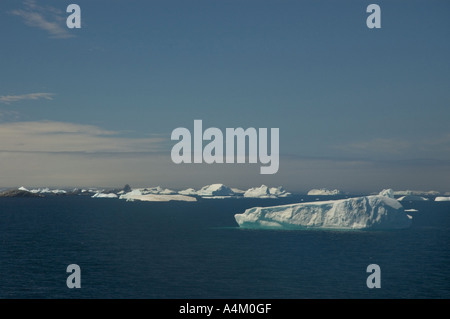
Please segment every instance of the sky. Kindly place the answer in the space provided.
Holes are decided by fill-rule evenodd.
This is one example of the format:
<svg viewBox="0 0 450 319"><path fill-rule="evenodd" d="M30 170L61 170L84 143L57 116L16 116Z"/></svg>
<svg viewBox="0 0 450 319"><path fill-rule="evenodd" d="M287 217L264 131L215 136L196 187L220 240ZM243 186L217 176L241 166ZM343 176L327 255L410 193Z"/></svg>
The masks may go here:
<svg viewBox="0 0 450 319"><path fill-rule="evenodd" d="M59 0L1 0L0 8L0 187L37 186L72 187L120 187L127 183L133 187L160 186L176 189L219 183L244 189L258 185L283 186L292 192L303 192L313 188L328 188L351 192L379 191L383 188L450 191L450 25L448 1L339 1L195 0L191 1ZM174 164L170 155L175 142L171 140L171 132L180 126L192 130L195 119L202 119L203 127L230 128L279 128L279 169L276 174L260 175L261 164ZM371 29L366 26L367 5L377 3L381 10L381 29ZM68 29L66 8L73 2L81 7L81 29Z"/></svg>

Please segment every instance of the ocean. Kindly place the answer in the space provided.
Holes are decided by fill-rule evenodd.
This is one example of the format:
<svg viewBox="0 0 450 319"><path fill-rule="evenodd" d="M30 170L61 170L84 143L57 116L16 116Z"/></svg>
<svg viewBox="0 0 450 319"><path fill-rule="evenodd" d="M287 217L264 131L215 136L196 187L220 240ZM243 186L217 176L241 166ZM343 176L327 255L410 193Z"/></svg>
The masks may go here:
<svg viewBox="0 0 450 319"><path fill-rule="evenodd" d="M80 196L53 196L44 198L0 198L0 298L142 298L149 299L198 298L289 299L318 298L450 298L450 202L403 202L405 209L417 208L418 212L409 212L413 217L413 225L407 229L391 231L272 230L240 229L234 219L234 215L254 206L269 206L315 200L317 196L295 196L285 199L201 199L197 202L128 202L116 199L96 199ZM81 272L81 288L69 289L65 282L70 274L65 271L70 263L79 265ZM372 263L380 266L381 288L368 289L366 267Z"/></svg>

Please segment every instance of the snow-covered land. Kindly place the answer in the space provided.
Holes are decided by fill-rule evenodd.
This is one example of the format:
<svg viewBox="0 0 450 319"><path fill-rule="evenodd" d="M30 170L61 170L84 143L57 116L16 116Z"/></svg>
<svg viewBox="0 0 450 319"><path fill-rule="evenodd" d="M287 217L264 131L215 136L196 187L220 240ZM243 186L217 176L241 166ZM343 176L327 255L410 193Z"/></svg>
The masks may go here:
<svg viewBox="0 0 450 319"><path fill-rule="evenodd" d="M439 196L435 198L435 201L450 201L450 197L447 197Z"/></svg>
<svg viewBox="0 0 450 319"><path fill-rule="evenodd" d="M18 188L18 190L30 192L36 194L66 194L67 192L67 191L60 189L54 189L52 190L46 187L46 188L31 189L31 190L28 189L22 186Z"/></svg>
<svg viewBox="0 0 450 319"><path fill-rule="evenodd" d="M378 195L328 201L313 202L267 207L256 207L248 209L242 214L236 214L235 219L239 226L249 228L313 228L336 229L398 229L410 227L411 221L411 217L405 213L403 206L396 200L388 196Z"/></svg>
<svg viewBox="0 0 450 319"><path fill-rule="evenodd" d="M341 191L340 191L336 189L332 190L328 190L328 189L323 188L321 189L312 189L306 194L311 196L324 195L340 195L342 194Z"/></svg>
<svg viewBox="0 0 450 319"><path fill-rule="evenodd" d="M153 201L168 201L172 200L187 201L197 201L196 197L200 197L208 199L239 198L247 197L260 198L279 198L291 196L291 193L288 192L281 187L272 187L270 188L264 185L257 188L252 188L247 191L240 190L235 188L231 188L223 184L212 184L203 187L198 191L193 188L189 188L180 191L176 191L160 187L140 188L123 190L93 191L93 198L114 198L125 199L130 201L134 200Z"/></svg>

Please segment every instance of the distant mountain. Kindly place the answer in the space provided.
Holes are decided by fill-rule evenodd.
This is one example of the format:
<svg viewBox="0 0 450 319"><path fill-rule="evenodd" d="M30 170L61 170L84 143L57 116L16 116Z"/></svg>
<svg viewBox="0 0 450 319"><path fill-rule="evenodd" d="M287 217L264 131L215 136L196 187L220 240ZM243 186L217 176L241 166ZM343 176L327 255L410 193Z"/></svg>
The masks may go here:
<svg viewBox="0 0 450 319"><path fill-rule="evenodd" d="M7 190L0 193L0 197L43 197L43 195L42 195L25 190L17 189L13 189L11 190Z"/></svg>

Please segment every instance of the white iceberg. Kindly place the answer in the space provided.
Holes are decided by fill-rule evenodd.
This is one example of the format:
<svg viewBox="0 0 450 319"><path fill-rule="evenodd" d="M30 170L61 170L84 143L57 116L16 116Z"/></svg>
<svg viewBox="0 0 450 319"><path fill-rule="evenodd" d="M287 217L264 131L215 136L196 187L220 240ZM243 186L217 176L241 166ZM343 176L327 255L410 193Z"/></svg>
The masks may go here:
<svg viewBox="0 0 450 319"><path fill-rule="evenodd" d="M56 190L51 190L51 193L56 194L64 194L68 193L64 190L58 189L54 189Z"/></svg>
<svg viewBox="0 0 450 319"><path fill-rule="evenodd" d="M269 207L256 207L248 209L242 214L236 214L235 219L240 227L249 228L276 228L299 229L311 228L326 229L398 229L410 227L412 217L406 214L402 205L396 200L387 196L376 195L338 200L302 203Z"/></svg>
<svg viewBox="0 0 450 319"><path fill-rule="evenodd" d="M178 192L178 194L185 195L189 195L193 196L197 195L197 191L196 190L192 188L187 188L189 189L182 190Z"/></svg>
<svg viewBox="0 0 450 319"><path fill-rule="evenodd" d="M439 196L435 198L435 201L450 201L450 197L447 197Z"/></svg>
<svg viewBox="0 0 450 319"><path fill-rule="evenodd" d="M277 198L293 196L292 195L291 193L286 191L282 186L278 186L280 187L272 187L269 189L270 193L271 194L276 196Z"/></svg>
<svg viewBox="0 0 450 319"><path fill-rule="evenodd" d="M100 193L96 193L92 196L90 197L95 198L118 198L118 196L116 194L112 193L102 193L98 192Z"/></svg>
<svg viewBox="0 0 450 319"><path fill-rule="evenodd" d="M231 189L234 193L234 194L238 195L242 195L243 196L245 192L246 191L236 188L231 188Z"/></svg>
<svg viewBox="0 0 450 319"><path fill-rule="evenodd" d="M155 187L140 189L140 191L144 194L152 194L169 195L173 195L178 193L174 191L169 189L163 188L161 186L157 186Z"/></svg>
<svg viewBox="0 0 450 319"><path fill-rule="evenodd" d="M418 196L436 196L440 194L440 192L431 190L432 191L426 191L408 190L405 190L401 191L396 191L395 190L394 195L401 196L413 195Z"/></svg>
<svg viewBox="0 0 450 319"><path fill-rule="evenodd" d="M244 192L243 196L247 198L274 198L287 197L292 195L292 194L288 192L282 187L272 187L270 188L265 185L260 185L262 186L258 187L251 188Z"/></svg>
<svg viewBox="0 0 450 319"><path fill-rule="evenodd" d="M200 196L210 197L215 196L232 196L236 194L228 187L222 184L211 184L213 185L204 186L196 193Z"/></svg>
<svg viewBox="0 0 450 319"><path fill-rule="evenodd" d="M428 201L428 199L421 196L415 195L406 195L396 199L399 201Z"/></svg>
<svg viewBox="0 0 450 319"><path fill-rule="evenodd" d="M18 188L18 190L23 191L30 192L28 189L22 186Z"/></svg>
<svg viewBox="0 0 450 319"><path fill-rule="evenodd" d="M47 187L45 188L39 188L30 190L31 193L40 194L65 194L68 192L66 191L61 189L57 189L51 190Z"/></svg>
<svg viewBox="0 0 450 319"><path fill-rule="evenodd" d="M271 194L269 188L265 185L260 185L262 186L258 187L251 188L246 191L245 192L243 196L247 198L276 198L276 196Z"/></svg>
<svg viewBox="0 0 450 319"><path fill-rule="evenodd" d="M381 196L385 196L390 198L394 198L394 191L391 189L386 189L382 190L379 194Z"/></svg>
<svg viewBox="0 0 450 319"><path fill-rule="evenodd" d="M340 191L336 189L332 190L328 190L328 189L323 188L321 189L312 189L306 194L311 196L324 195L340 195L342 194L341 191Z"/></svg>
<svg viewBox="0 0 450 319"><path fill-rule="evenodd" d="M132 191L125 194L120 195L119 199L124 199L128 201L132 201L136 200L143 201L155 201L159 202L174 201L196 201L197 198L178 194L172 194L168 195L162 194L152 194L147 191L139 189L133 189Z"/></svg>

